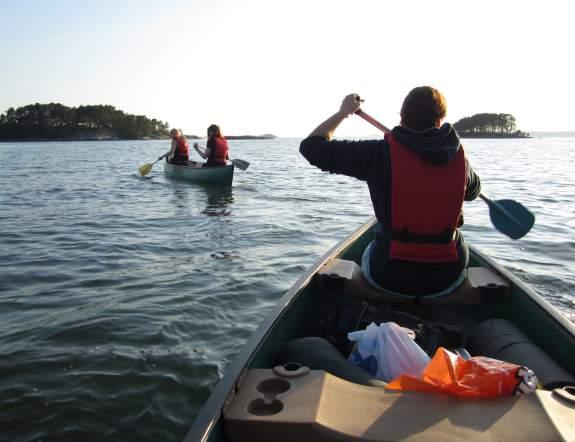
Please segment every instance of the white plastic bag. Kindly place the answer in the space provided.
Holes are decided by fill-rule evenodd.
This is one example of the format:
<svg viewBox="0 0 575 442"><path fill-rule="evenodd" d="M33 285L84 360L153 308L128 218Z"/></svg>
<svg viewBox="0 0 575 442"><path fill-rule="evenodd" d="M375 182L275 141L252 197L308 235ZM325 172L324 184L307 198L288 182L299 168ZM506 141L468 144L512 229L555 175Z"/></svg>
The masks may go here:
<svg viewBox="0 0 575 442"><path fill-rule="evenodd" d="M348 339L357 343L357 347L350 355L348 360L366 370L373 376L387 382L403 374L419 377L431 359L407 334L400 326L393 322L382 323L378 326L373 322L364 330L348 333Z"/></svg>

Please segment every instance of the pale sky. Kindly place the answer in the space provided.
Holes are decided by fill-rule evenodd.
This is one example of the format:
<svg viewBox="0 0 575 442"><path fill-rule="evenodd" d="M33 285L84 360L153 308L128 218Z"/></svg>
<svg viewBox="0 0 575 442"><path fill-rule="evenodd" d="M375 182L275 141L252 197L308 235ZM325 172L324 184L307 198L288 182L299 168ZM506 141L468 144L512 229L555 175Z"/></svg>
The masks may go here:
<svg viewBox="0 0 575 442"><path fill-rule="evenodd" d="M66 105L110 104L123 111L164 120L190 134L204 135L209 123L220 124L227 135L274 133L279 136L304 136L336 110L345 94L356 91L366 100L362 109L389 126L397 125L402 98L415 86L432 85L447 97L449 122L480 112L512 113L523 131L575 130L574 7L572 1L507 1L311 0L97 0L0 0L0 114L11 108L33 103L59 102ZM375 133L365 122L355 117L345 121L336 135L358 135Z"/></svg>

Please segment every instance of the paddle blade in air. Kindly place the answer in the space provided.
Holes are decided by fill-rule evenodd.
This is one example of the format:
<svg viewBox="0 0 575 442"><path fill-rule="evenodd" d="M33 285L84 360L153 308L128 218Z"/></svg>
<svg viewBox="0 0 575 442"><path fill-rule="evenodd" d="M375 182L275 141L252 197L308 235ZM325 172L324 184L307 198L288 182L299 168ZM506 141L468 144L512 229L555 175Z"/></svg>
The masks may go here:
<svg viewBox="0 0 575 442"><path fill-rule="evenodd" d="M148 174L152 169L153 165L149 163L148 163L139 167L139 169L138 169L141 176L144 176Z"/></svg>
<svg viewBox="0 0 575 442"><path fill-rule="evenodd" d="M233 159L231 160L234 165L240 169L245 171L248 167L249 167L250 163L244 160L238 159Z"/></svg>
<svg viewBox="0 0 575 442"><path fill-rule="evenodd" d="M526 208L521 204L513 200L489 201L490 217L493 225L501 232L513 239L520 239L528 233L534 224L535 220L535 216Z"/></svg>

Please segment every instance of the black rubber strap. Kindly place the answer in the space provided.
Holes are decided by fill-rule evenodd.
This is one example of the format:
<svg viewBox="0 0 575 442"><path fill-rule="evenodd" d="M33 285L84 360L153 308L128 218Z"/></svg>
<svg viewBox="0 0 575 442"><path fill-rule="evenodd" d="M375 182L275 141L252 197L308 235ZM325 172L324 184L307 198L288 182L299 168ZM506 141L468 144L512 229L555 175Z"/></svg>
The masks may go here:
<svg viewBox="0 0 575 442"><path fill-rule="evenodd" d="M391 236L392 240L404 243L411 243L434 244L448 244L453 241L454 235L454 230L447 228L443 233L437 234L422 234L411 232L405 227L402 231L392 231Z"/></svg>

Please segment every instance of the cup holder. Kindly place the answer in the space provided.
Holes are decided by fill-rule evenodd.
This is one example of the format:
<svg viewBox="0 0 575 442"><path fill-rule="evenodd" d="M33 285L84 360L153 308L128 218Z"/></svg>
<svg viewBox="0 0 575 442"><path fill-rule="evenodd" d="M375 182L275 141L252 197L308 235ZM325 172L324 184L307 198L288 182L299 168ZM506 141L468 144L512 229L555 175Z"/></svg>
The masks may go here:
<svg viewBox="0 0 575 442"><path fill-rule="evenodd" d="M575 386L571 385L567 385L560 388L557 388L553 390L553 394L554 394L558 396L564 400L572 404L575 404Z"/></svg>
<svg viewBox="0 0 575 442"><path fill-rule="evenodd" d="M252 398L246 406L244 410L253 416L259 416L263 417L276 415L284 409L285 405L282 400L287 398L281 394L288 392L297 381L296 378L310 374L310 369L297 363L288 363L283 365L279 365L273 368L273 374L269 374L263 379L258 379L258 383L255 386L255 391L251 390L253 394L260 397Z"/></svg>
<svg viewBox="0 0 575 442"><path fill-rule="evenodd" d="M273 370L276 375L286 378L294 378L309 374L311 369L298 363L289 362L291 363L286 363L282 365L274 366Z"/></svg>
<svg viewBox="0 0 575 442"><path fill-rule="evenodd" d="M282 411L283 407L283 403L278 400L273 400L268 402L263 399L259 398L250 402L247 407L247 411L253 415L258 416L268 416L276 414Z"/></svg>
<svg viewBox="0 0 575 442"><path fill-rule="evenodd" d="M291 372L299 370L302 367L301 364L293 362L290 362L283 365L283 366L286 371Z"/></svg>
<svg viewBox="0 0 575 442"><path fill-rule="evenodd" d="M275 378L270 378L262 381L256 387L257 391L267 396L275 396L279 394L283 393L287 391L291 388L291 384L287 381L283 379Z"/></svg>

